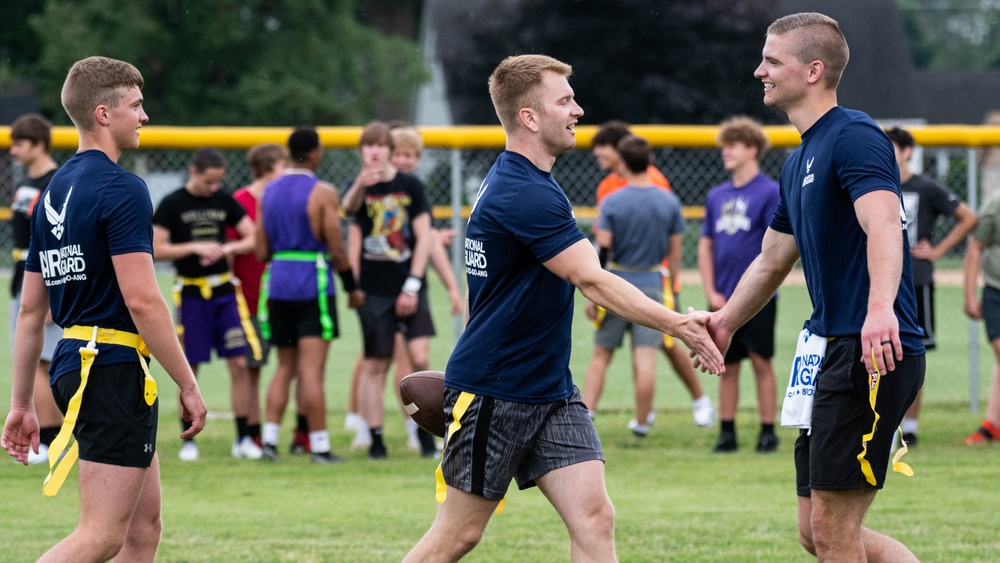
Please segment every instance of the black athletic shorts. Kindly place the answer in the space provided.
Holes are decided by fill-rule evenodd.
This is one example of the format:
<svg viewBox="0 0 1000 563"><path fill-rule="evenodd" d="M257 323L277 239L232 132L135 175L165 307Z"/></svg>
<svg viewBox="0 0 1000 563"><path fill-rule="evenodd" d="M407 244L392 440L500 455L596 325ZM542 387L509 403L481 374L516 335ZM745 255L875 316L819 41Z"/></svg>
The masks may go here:
<svg viewBox="0 0 1000 563"><path fill-rule="evenodd" d="M813 406L811 435L802 429L794 447L797 492L799 496L809 496L811 490L857 490L862 487L883 488L894 434L906 410L913 401L923 382L926 368L925 355L907 356L895 363L896 369L880 378L875 407L880 419L862 459L868 461L875 484L867 483L860 457L863 451L863 436L871 432L875 417L870 404L870 378L860 358L862 353L860 337L837 337L829 343L817 380Z"/></svg>
<svg viewBox="0 0 1000 563"><path fill-rule="evenodd" d="M286 301L270 299L268 303L268 310L271 332L270 343L277 347L289 347L296 346L299 339L306 337L322 337L322 331L318 299L313 299L297 301ZM333 323L333 338L339 337L339 325L336 300L335 296L330 295L328 301L329 313Z"/></svg>
<svg viewBox="0 0 1000 563"><path fill-rule="evenodd" d="M990 341L1000 338L1000 290L986 285L983 290L981 304L984 322L986 329L987 335Z"/></svg>
<svg viewBox="0 0 1000 563"><path fill-rule="evenodd" d="M391 358L394 352L396 332L401 333L407 341L417 338L435 336L435 330L429 307L426 291L422 290L418 294L417 312L413 315L405 318L397 317L395 313L395 305L398 296L374 295L366 295L364 303L359 312L364 341L365 358Z"/></svg>
<svg viewBox="0 0 1000 563"><path fill-rule="evenodd" d="M158 409L158 398L152 406L147 405L144 396L145 375L140 364L136 362L92 367L88 379L74 433L79 449L79 459L125 467L149 467L155 453ZM80 374L79 370L61 375L52 387L54 398L60 410L65 414L70 400L79 388Z"/></svg>
<svg viewBox="0 0 1000 563"><path fill-rule="evenodd" d="M915 286L915 290L917 309L917 323L923 329L925 334L922 340L926 349L932 349L936 347L935 328L935 291L933 283L928 285Z"/></svg>
<svg viewBox="0 0 1000 563"><path fill-rule="evenodd" d="M725 355L724 363L737 363L748 357L750 350L767 360L774 356L774 342L777 302L777 298L772 298L758 313L734 333L730 346Z"/></svg>
<svg viewBox="0 0 1000 563"><path fill-rule="evenodd" d="M502 500L513 478L521 490L535 486L535 480L553 470L590 460L605 460L596 430L578 390L575 386L573 395L565 400L537 404L512 402L445 388L446 427L449 431L441 464L444 481L450 486L492 500Z"/></svg>

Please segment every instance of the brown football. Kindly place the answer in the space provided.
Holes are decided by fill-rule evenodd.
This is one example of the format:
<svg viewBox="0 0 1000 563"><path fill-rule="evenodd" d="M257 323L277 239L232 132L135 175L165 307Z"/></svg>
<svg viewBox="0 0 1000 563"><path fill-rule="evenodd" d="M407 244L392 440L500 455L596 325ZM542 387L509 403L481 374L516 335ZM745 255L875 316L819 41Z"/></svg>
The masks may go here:
<svg viewBox="0 0 1000 563"><path fill-rule="evenodd" d="M444 391L444 373L439 371L421 371L407 375L400 381L399 388L402 401L407 412L418 425L435 436L443 438L445 434Z"/></svg>

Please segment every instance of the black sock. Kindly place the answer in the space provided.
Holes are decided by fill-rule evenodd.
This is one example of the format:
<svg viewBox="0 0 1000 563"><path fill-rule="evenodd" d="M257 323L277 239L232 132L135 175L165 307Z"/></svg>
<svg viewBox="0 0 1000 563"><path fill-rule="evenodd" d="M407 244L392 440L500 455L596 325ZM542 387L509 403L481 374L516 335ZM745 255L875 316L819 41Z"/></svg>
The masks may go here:
<svg viewBox="0 0 1000 563"><path fill-rule="evenodd" d="M192 427L193 423L192 422L181 419L182 431L182 432L186 431ZM193 439L190 439L186 441L193 441Z"/></svg>
<svg viewBox="0 0 1000 563"><path fill-rule="evenodd" d="M51 427L47 427L41 428L39 432L40 436L40 443L47 446L51 444L58 434L61 426L55 426Z"/></svg>
<svg viewBox="0 0 1000 563"><path fill-rule="evenodd" d="M240 440L244 437L249 436L248 432L247 417L235 417L235 421L237 429L237 439Z"/></svg>
<svg viewBox="0 0 1000 563"><path fill-rule="evenodd" d="M372 440L373 445L377 444L380 445L382 444L382 427L376 427L378 428L372 427L374 428L370 428L370 433Z"/></svg>
<svg viewBox="0 0 1000 563"><path fill-rule="evenodd" d="M735 434L735 420L721 420L721 431L724 432L731 433Z"/></svg>
<svg viewBox="0 0 1000 563"><path fill-rule="evenodd" d="M255 424L247 424L246 431L249 436L254 439L258 439L261 435L261 426L260 422Z"/></svg>
<svg viewBox="0 0 1000 563"><path fill-rule="evenodd" d="M762 423L761 426L761 433L764 434L774 434L774 423L766 424Z"/></svg>
<svg viewBox="0 0 1000 563"><path fill-rule="evenodd" d="M297 431L308 434L309 430L308 423L306 416L302 414L297 414Z"/></svg>

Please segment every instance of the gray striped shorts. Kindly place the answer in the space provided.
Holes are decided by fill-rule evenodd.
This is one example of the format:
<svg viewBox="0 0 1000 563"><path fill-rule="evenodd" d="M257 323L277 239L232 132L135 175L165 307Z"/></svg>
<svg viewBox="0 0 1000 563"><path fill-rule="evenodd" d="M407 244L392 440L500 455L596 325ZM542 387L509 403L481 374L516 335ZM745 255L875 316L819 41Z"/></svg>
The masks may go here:
<svg viewBox="0 0 1000 563"><path fill-rule="evenodd" d="M449 486L492 500L501 500L514 478L521 490L535 486L535 479L553 470L590 460L604 461L601 443L576 386L571 397L556 402L539 404L511 402L445 388L446 425L450 430L457 415L460 426L454 433L448 436L441 464L444 480Z"/></svg>

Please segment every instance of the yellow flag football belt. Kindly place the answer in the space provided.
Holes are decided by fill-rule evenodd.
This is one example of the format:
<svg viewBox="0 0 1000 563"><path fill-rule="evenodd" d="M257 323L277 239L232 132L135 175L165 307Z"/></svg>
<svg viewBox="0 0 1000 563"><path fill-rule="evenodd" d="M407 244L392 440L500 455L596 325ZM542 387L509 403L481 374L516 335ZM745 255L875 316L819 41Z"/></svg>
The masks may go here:
<svg viewBox="0 0 1000 563"><path fill-rule="evenodd" d="M176 308L181 306L181 294L183 287L190 286L197 287L203 299L208 300L213 297L214 289L231 282L236 287L234 291L241 325L243 329L254 360L260 362L263 358L263 350L252 322L248 306L240 288L240 281L226 272L219 274L201 277L188 277L178 276L173 292L173 296ZM177 327L178 337L183 337L183 328L178 322Z"/></svg>
<svg viewBox="0 0 1000 563"><path fill-rule="evenodd" d="M880 416L876 409L876 401L881 379L873 348L872 353L872 363L874 373L869 373L869 401L874 417L871 431L865 434L862 439L862 451L858 454L857 458L861 466L862 472L867 482L872 486L876 486L877 482L870 463L866 458L868 442L873 439ZM909 451L904 440L894 456L892 462L892 470L907 476L913 476L913 469L906 463L899 460Z"/></svg>
<svg viewBox="0 0 1000 563"><path fill-rule="evenodd" d="M145 357L151 354L142 339L138 334L112 329L76 325L64 329L63 338L88 341L87 345L80 348L81 359L80 382L79 386L69 402L61 429L49 448L48 457L50 470L43 484L43 495L55 497L78 458L78 442L69 444L78 418L84 392L94 360L98 353L97 344L110 344L130 347L136 350L140 364L145 374L144 397L146 404L152 407L157 397L157 386L149 371Z"/></svg>

